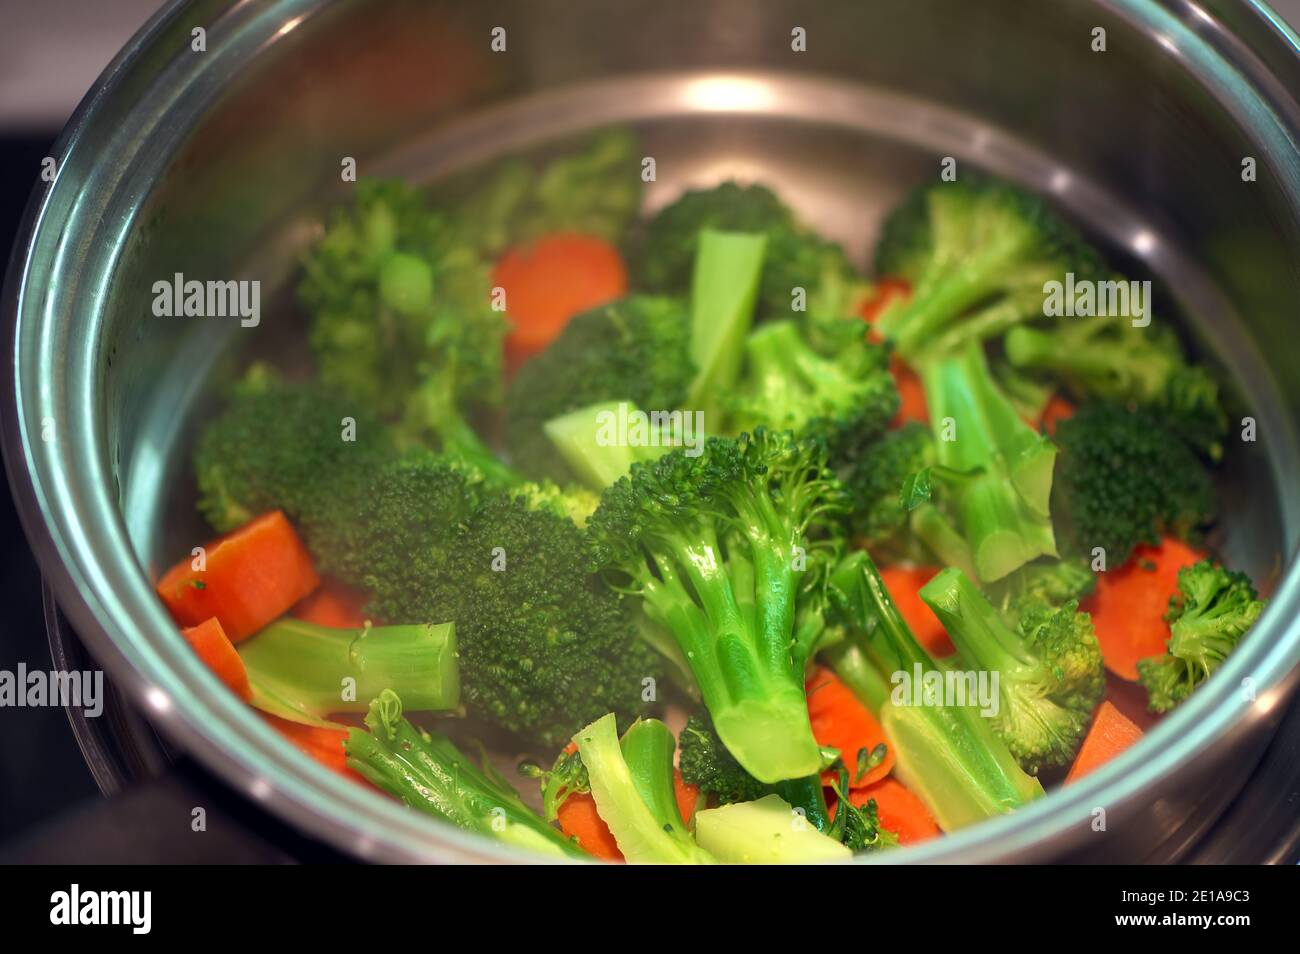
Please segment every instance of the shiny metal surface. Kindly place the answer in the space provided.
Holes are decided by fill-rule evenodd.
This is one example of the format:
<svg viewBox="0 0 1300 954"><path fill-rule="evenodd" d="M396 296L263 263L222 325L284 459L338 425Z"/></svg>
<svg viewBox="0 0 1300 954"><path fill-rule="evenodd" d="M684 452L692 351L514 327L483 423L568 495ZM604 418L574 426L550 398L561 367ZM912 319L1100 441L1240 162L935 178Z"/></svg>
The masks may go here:
<svg viewBox="0 0 1300 954"><path fill-rule="evenodd" d="M188 440L212 399L210 382L254 350L292 355L301 327L285 292L298 253L317 230L320 210L344 194L337 175L342 156L357 157L362 172L398 171L430 182L482 159L606 122L632 122L659 166L651 205L688 184L731 174L774 181L802 211L864 256L882 208L946 154L1015 177L1051 194L1111 244L1163 279L1203 351L1238 380L1243 409L1257 418L1260 440L1231 452L1224 483L1233 517L1219 541L1231 559L1268 582L1273 604L1225 671L1126 755L1077 785L1019 813L894 856L891 860L985 861L1120 856L1138 860L1173 857L1220 809L1261 748L1300 659L1300 578L1292 561L1300 531L1296 427L1300 412L1300 338L1292 330L1300 248L1300 154L1296 40L1254 3L880 0L871 3L713 2L426 3L407 0L200 1L167 7L122 54L64 132L57 181L37 190L6 281L3 428L6 464L30 536L63 607L88 644L158 727L260 803L360 857L452 861L515 859L509 852L408 812L308 762L227 694L187 650L153 595L149 579L199 532L189 499ZM178 321L150 316L151 284L179 270L194 278L257 278L264 284L262 325L253 330L220 320ZM490 28L507 27L507 53L489 51ZM791 27L807 29L807 53L790 51ZM1258 181L1242 183L1241 159L1257 158ZM1089 49L1093 27L1107 30L1107 52ZM189 50L194 27L206 28L207 52ZM1096 807L1106 809L1106 831L1092 830ZM1258 690L1252 702L1238 688L1246 677Z"/></svg>

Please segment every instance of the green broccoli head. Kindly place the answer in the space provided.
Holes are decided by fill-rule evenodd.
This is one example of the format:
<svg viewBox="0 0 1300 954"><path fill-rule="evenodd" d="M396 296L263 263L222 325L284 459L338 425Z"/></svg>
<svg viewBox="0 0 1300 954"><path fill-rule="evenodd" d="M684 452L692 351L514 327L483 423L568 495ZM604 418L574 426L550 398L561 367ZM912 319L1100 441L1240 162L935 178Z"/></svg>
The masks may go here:
<svg viewBox="0 0 1300 954"><path fill-rule="evenodd" d="M1001 333L1016 323L1042 314L1043 284L1073 272L1079 278L1091 278L1101 270L1097 253L1041 200L1007 183L983 178L925 185L908 196L886 220L876 254L876 274L904 278L913 286L911 296L897 299L877 320L877 328L909 358L943 340L945 347Z"/></svg>
<svg viewBox="0 0 1300 954"><path fill-rule="evenodd" d="M428 206L421 194L400 181L364 180L357 183L355 203L335 213L323 237L306 258L298 295L311 316L309 338L323 386L354 400L393 424L399 437L409 442L436 441L445 449L474 457L485 473L495 471L495 460L466 422L465 414L475 406L500 400L505 320L490 306L488 267L458 236L445 217Z"/></svg>
<svg viewBox="0 0 1300 954"><path fill-rule="evenodd" d="M1139 544L1156 544L1165 533L1194 540L1214 516L1214 496L1209 474L1188 446L1159 419L1146 412L1105 403L1084 404L1072 417L1058 424L1055 437L1060 451L1054 502L1064 533L1074 550L1086 554L1102 546L1109 566L1121 566Z"/></svg>
<svg viewBox="0 0 1300 954"><path fill-rule="evenodd" d="M533 477L568 482L575 477L544 431L545 423L564 414L605 401L625 400L647 410L669 410L681 406L696 371L690 356L689 318L685 305L674 298L634 295L573 317L549 348L519 369L506 397L506 439L518 467Z"/></svg>
<svg viewBox="0 0 1300 954"><path fill-rule="evenodd" d="M820 553L837 544L827 527L844 507L841 486L827 468L824 446L762 429L734 440L710 438L697 456L678 449L653 461L634 464L629 474L608 487L588 525L598 566L615 575L623 587L641 595L648 617L671 633L689 666L720 737L737 760L756 778L771 783L817 772L821 758L808 721L801 663L797 663L794 635L796 593L812 582Z"/></svg>
<svg viewBox="0 0 1300 954"><path fill-rule="evenodd" d="M767 236L767 248L756 308L758 319L792 317L796 303L794 289L804 289L803 310L812 315L846 316L854 313L865 286L840 246L798 226L790 209L767 187L727 181L715 187L688 191L653 217L647 225L641 259L640 285L653 292L683 294L690 288L699 232L705 228Z"/></svg>
<svg viewBox="0 0 1300 954"><path fill-rule="evenodd" d="M537 482L526 482L514 488L513 493L523 499L531 509L548 510L571 521L582 528L599 503L599 495L586 487L575 485L560 486L548 480Z"/></svg>
<svg viewBox="0 0 1300 954"><path fill-rule="evenodd" d="M743 377L722 402L728 413L728 429L735 434L765 425L776 430L791 430L825 441L833 465L884 432L899 407L898 392L888 368L888 355L884 348L866 342L862 323L856 319L837 320L839 342L824 355L815 350L794 321L769 322L751 333L746 342L746 369Z"/></svg>
<svg viewBox="0 0 1300 954"><path fill-rule="evenodd" d="M1177 592L1172 598L1165 619L1170 625L1170 637L1165 655L1138 661L1139 679L1147 691L1150 709L1155 712L1167 712L1183 701L1220 666L1260 615L1265 605L1247 576L1206 560L1179 570Z"/></svg>
<svg viewBox="0 0 1300 954"><path fill-rule="evenodd" d="M1080 602L1094 591L1096 584L1096 578L1086 560L1079 558L1058 559L1041 559L1028 564L987 588L990 598L1010 622L1015 623L1021 618L1023 608L1030 604L1038 604L1051 608L1059 608L1071 601Z"/></svg>
<svg viewBox="0 0 1300 954"><path fill-rule="evenodd" d="M906 526L907 513L900 498L900 491L906 479L934 462L933 443L929 428L913 420L864 444L853 456L842 476L851 504L849 523L854 536L873 549L897 539Z"/></svg>
<svg viewBox="0 0 1300 954"><path fill-rule="evenodd" d="M392 455L392 444L386 429L357 402L313 385L290 384L255 369L235 391L223 411L205 425L194 449L194 466L198 488L198 509L216 531L227 532L270 509L282 509L304 529L310 539L328 523L330 512L343 500L353 500L364 494L368 473Z"/></svg>
<svg viewBox="0 0 1300 954"><path fill-rule="evenodd" d="M546 747L562 746L576 730L611 711L625 724L650 707L642 700L646 687L663 680L663 662L638 636L626 600L589 573L590 555L582 530L550 509L531 509L524 495L491 495L445 543L447 558L413 587L373 580L377 606L386 617L455 619L457 626L463 699L469 713L508 730L524 740Z"/></svg>
<svg viewBox="0 0 1300 954"><path fill-rule="evenodd" d="M1212 459L1219 459L1228 423L1216 379L1203 367L1188 363L1173 329L1162 323L1136 327L1128 317L1117 318L1059 319L1050 327L1018 327L1006 334L1005 349L1008 360L1018 368L1046 374L1062 382L1077 399L1141 407L1194 448Z"/></svg>
<svg viewBox="0 0 1300 954"><path fill-rule="evenodd" d="M678 765L685 782L698 786L701 794L714 799L717 805L756 800L771 790L759 782L738 763L718 737L707 715L693 714L689 718L678 739L679 750Z"/></svg>
<svg viewBox="0 0 1300 954"><path fill-rule="evenodd" d="M999 674L998 706L993 718L994 728L1027 773L1036 774L1043 767L1069 765L1079 749L1095 708L1105 692L1105 676L1099 645L1089 615L1078 612L1074 600L1056 608L1037 600L1021 601L1017 626L1011 627L961 571L948 567L923 587L919 594L938 617L967 665Z"/></svg>

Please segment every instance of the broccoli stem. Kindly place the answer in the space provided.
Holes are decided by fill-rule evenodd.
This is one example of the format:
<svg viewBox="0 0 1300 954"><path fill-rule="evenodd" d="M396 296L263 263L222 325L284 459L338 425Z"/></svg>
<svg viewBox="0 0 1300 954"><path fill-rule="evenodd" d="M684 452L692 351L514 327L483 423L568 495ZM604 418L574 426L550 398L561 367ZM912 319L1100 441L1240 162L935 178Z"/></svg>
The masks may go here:
<svg viewBox="0 0 1300 954"><path fill-rule="evenodd" d="M966 662L982 669L1000 672L1003 680L1011 681L1019 670L1036 668L1036 660L1026 655L1024 641L1005 621L985 596L961 570L949 567L936 574L920 591L919 595L935 614Z"/></svg>
<svg viewBox="0 0 1300 954"><path fill-rule="evenodd" d="M942 828L949 830L1012 810L1045 793L1039 781L1025 773L988 721L975 707L938 704L913 705L901 690L902 676L913 679L933 673L941 677L944 671L921 647L895 607L870 557L862 550L841 561L831 575L832 594L852 624L850 638L895 687L888 702L881 703L882 724L895 753L898 776L925 802ZM861 666L862 657L842 651L828 661ZM863 682L860 670L845 668L843 677L850 686ZM864 702L879 698L880 686L868 684Z"/></svg>
<svg viewBox="0 0 1300 954"><path fill-rule="evenodd" d="M999 579L1038 556L1057 556L1049 505L1055 447L1022 420L994 382L979 343L972 342L958 352L934 357L922 366L922 377L936 438L938 464L962 476L950 482L956 513L978 577L984 583Z"/></svg>
<svg viewBox="0 0 1300 954"><path fill-rule="evenodd" d="M680 815L675 796L673 765L674 737L664 724L655 720L642 720L629 729L621 744L617 734L615 718L612 713L598 719L573 737L586 770L597 809L628 863L711 864L714 858L696 845Z"/></svg>
<svg viewBox="0 0 1300 954"><path fill-rule="evenodd" d="M767 240L766 235L728 232L704 229L699 234L691 291L691 355L697 371L688 392L687 407L703 410L708 418L717 410L717 397L735 382L743 352L743 342L751 326Z"/></svg>
<svg viewBox="0 0 1300 954"><path fill-rule="evenodd" d="M370 731L352 729L345 744L348 766L370 782L415 809L503 843L559 859L589 857L576 844L549 825L522 802L517 792L497 773L483 770L465 758L447 737L418 729L402 716L401 698L387 689L371 703L365 721Z"/></svg>
<svg viewBox="0 0 1300 954"><path fill-rule="evenodd" d="M502 461L483 441L461 412L451 391L451 382L455 375L450 369L442 369L427 375L424 381L410 397L404 417L397 429L400 436L419 443L431 435L436 437L440 449L445 453L457 455L472 465L491 483L501 487L514 487L524 482L523 476Z"/></svg>
<svg viewBox="0 0 1300 954"><path fill-rule="evenodd" d="M247 670L255 707L293 721L318 723L331 713L367 711L367 701L389 688L407 699L413 711L443 711L455 709L460 702L455 623L401 625L355 629L334 629L285 617L239 645L239 653Z"/></svg>
<svg viewBox="0 0 1300 954"><path fill-rule="evenodd" d="M645 443L634 443L630 440L632 421L649 420L635 403L625 400L598 403L552 418L545 423L544 430L555 449L583 483L595 491L601 491L627 473L635 462L653 459L672 448L673 434L653 433L646 427ZM628 423L628 433L624 433L620 423ZM611 422L616 424L611 433L606 433Z"/></svg>
<svg viewBox="0 0 1300 954"><path fill-rule="evenodd" d="M676 638L724 745L752 776L768 784L815 774L820 768L820 750L812 734L801 672L794 669L791 651L794 583L790 562L770 549L757 548L752 563L741 560L736 566L753 568L753 586L739 586L729 572L712 526L703 522L663 540L672 557L656 561L657 577L645 581L642 592L654 619L663 623Z"/></svg>

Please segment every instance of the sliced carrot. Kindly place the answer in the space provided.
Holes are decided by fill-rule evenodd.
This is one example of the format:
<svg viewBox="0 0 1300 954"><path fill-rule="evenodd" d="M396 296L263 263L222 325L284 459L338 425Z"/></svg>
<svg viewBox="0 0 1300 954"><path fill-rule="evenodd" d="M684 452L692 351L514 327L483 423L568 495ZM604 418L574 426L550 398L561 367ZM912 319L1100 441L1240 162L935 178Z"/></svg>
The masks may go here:
<svg viewBox="0 0 1300 954"><path fill-rule="evenodd" d="M899 393L900 401L899 408L891 424L896 428L910 421L928 423L929 419L923 384L921 378L895 354L891 357L890 370Z"/></svg>
<svg viewBox="0 0 1300 954"><path fill-rule="evenodd" d="M881 279L876 283L875 292L863 302L859 314L869 323L873 325L881 313L897 298L904 298L910 295L911 291L910 283L903 279L895 277L886 277Z"/></svg>
<svg viewBox="0 0 1300 954"><path fill-rule="evenodd" d="M363 627L368 618L363 611L366 600L365 594L336 580L328 578L322 582L320 587L293 607L291 615L300 620L331 628L352 629Z"/></svg>
<svg viewBox="0 0 1300 954"><path fill-rule="evenodd" d="M243 701L249 701L252 695L246 669L242 660L231 641L225 633L218 619L211 618L195 626L181 629L182 634L194 651L213 673Z"/></svg>
<svg viewBox="0 0 1300 954"><path fill-rule="evenodd" d="M576 839L581 847L595 858L611 861L620 861L624 858L612 834L597 812L594 799L589 792L569 794L558 809L557 816L561 831L567 836Z"/></svg>
<svg viewBox="0 0 1300 954"><path fill-rule="evenodd" d="M941 658L951 655L956 650L939 620L919 596L919 591L939 571L939 567L914 567L890 566L881 570L881 577L895 605L919 642L933 656Z"/></svg>
<svg viewBox="0 0 1300 954"><path fill-rule="evenodd" d="M864 786L884 777L892 770L895 759L892 747L887 745L884 759L860 779L855 779L858 754L863 748L870 752L887 740L879 722L850 689L830 671L818 666L807 679L806 688L810 720L814 737L820 745L838 748L850 774L851 784ZM836 773L829 771L823 774L823 783L830 784L836 780Z"/></svg>
<svg viewBox="0 0 1300 954"><path fill-rule="evenodd" d="M594 799L591 794L586 792L568 795L557 811L557 818L562 832L567 836L576 838L580 846L595 857L611 861L620 861L624 859L612 834L597 812ZM679 810L684 820L688 822L692 817L699 794L698 787L685 782L679 770L674 769L674 780L675 794Z"/></svg>
<svg viewBox="0 0 1300 954"><path fill-rule="evenodd" d="M1042 411L1039 423L1043 430L1050 436L1054 435L1057 424L1061 421L1072 417L1076 409L1074 404L1059 394L1052 394Z"/></svg>
<svg viewBox="0 0 1300 954"><path fill-rule="evenodd" d="M543 350L559 333L570 318L583 311L620 297L626 293L628 281L626 267L617 249L601 238L579 233L556 233L505 251L493 269L493 285L504 289L506 313L513 327L505 343L514 362Z"/></svg>
<svg viewBox="0 0 1300 954"><path fill-rule="evenodd" d="M195 626L215 616L232 642L237 643L249 637L289 610L294 604L317 588L320 583L308 552L282 511L269 512L205 546L203 556L186 557L169 570L159 582L156 589L177 622L184 626Z"/></svg>
<svg viewBox="0 0 1300 954"><path fill-rule="evenodd" d="M1103 700L1096 713L1091 727L1065 780L1066 785L1094 770L1132 745L1142 737L1143 731L1107 700Z"/></svg>
<svg viewBox="0 0 1300 954"><path fill-rule="evenodd" d="M1119 676L1130 681L1137 680L1137 663L1140 659L1165 653L1169 629L1163 618L1168 608L1170 597L1177 591L1177 575L1180 568L1193 564L1204 558L1204 554L1173 538L1167 538L1157 547L1140 546L1124 566L1097 574L1097 589L1082 608L1091 614L1106 667Z"/></svg>
<svg viewBox="0 0 1300 954"><path fill-rule="evenodd" d="M895 778L887 777L868 786L851 789L849 801L860 807L872 799L876 801L878 816L881 827L898 835L900 845L914 844L938 836L940 830L929 811L920 799Z"/></svg>
<svg viewBox="0 0 1300 954"><path fill-rule="evenodd" d="M369 784L363 777L347 766L344 745L349 731L321 726L311 726L283 719L263 712L258 712L264 719L300 751L334 771L359 782Z"/></svg>

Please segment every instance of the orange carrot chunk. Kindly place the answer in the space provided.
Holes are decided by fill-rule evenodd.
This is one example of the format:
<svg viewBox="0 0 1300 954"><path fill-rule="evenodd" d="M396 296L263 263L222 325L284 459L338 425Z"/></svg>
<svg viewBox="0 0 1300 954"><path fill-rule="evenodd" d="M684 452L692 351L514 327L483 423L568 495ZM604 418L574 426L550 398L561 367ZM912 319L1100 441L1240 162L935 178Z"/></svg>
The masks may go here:
<svg viewBox="0 0 1300 954"><path fill-rule="evenodd" d="M348 736L348 730L302 724L259 711L259 715L304 754L343 776L372 788L370 782L347 765L344 744Z"/></svg>
<svg viewBox="0 0 1300 954"><path fill-rule="evenodd" d="M1173 538L1166 538L1158 547L1143 546L1136 549L1131 559L1122 567L1098 573L1096 592L1080 607L1091 614L1105 664L1115 674L1129 681L1137 680L1137 663L1140 659L1165 653L1170 628L1163 620L1171 596L1176 592L1178 569L1203 560L1204 554Z"/></svg>
<svg viewBox="0 0 1300 954"><path fill-rule="evenodd" d="M865 749L869 754L886 741L882 727L870 710L866 708L853 692L830 671L818 666L807 679L806 688L810 720L814 737L819 745L833 747L839 750L850 775L850 785L865 786L888 775L895 762L893 748L886 745L884 758L860 779L856 777L859 751ZM836 781L836 772L829 771L823 774L823 782L828 785Z"/></svg>
<svg viewBox="0 0 1300 954"><path fill-rule="evenodd" d="M362 592L333 579L325 579L319 588L293 607L291 614L295 618L318 625L338 629L356 629L364 626L368 618L362 611L367 599Z"/></svg>
<svg viewBox="0 0 1300 954"><path fill-rule="evenodd" d="M611 861L620 861L624 859L612 834L597 812L594 798L590 793L582 792L568 795L557 811L557 818L562 832L567 836L576 839L581 847L595 858Z"/></svg>
<svg viewBox="0 0 1300 954"><path fill-rule="evenodd" d="M929 811L920 799L895 778L887 777L867 787L851 789L850 801L860 807L873 798L876 802L881 827L898 835L900 845L914 844L938 836L941 832Z"/></svg>
<svg viewBox="0 0 1300 954"><path fill-rule="evenodd" d="M180 630L193 650L215 675L242 700L246 702L251 699L251 688L243 661L222 628L218 619L210 618L195 626Z"/></svg>
<svg viewBox="0 0 1300 954"><path fill-rule="evenodd" d="M289 610L295 603L315 590L320 582L306 548L282 512L272 511L209 543L201 556L185 557L161 578L156 589L177 622L184 626L195 626L214 616L232 642L237 643L249 637Z"/></svg>
<svg viewBox="0 0 1300 954"><path fill-rule="evenodd" d="M868 323L873 325L882 312L897 298L905 298L911 295L910 283L903 279L895 277L885 277L876 282L875 293L863 302L859 313Z"/></svg>
<svg viewBox="0 0 1300 954"><path fill-rule="evenodd" d="M1070 401L1058 394L1053 394L1049 399L1041 414L1040 424L1044 431L1050 436L1055 434L1056 427L1059 422L1071 418L1075 412L1076 408Z"/></svg>
<svg viewBox="0 0 1300 954"><path fill-rule="evenodd" d="M1096 713L1093 723L1065 780L1069 784L1113 758L1142 738L1142 731L1108 700L1103 700Z"/></svg>
<svg viewBox="0 0 1300 954"><path fill-rule="evenodd" d="M895 605L919 642L931 655L941 658L951 655L956 650L943 627L933 612L919 596L919 591L939 571L938 567L908 567L892 566L880 570L881 577Z"/></svg>
<svg viewBox="0 0 1300 954"><path fill-rule="evenodd" d="M898 427L910 421L928 424L929 418L922 379L896 355L891 356L890 369L899 393L900 401L899 409L891 423L892 427Z"/></svg>
<svg viewBox="0 0 1300 954"><path fill-rule="evenodd" d="M505 309L512 328L505 343L513 362L543 350L557 336L570 318L577 314L626 294L628 280L626 267L618 251L604 239L579 233L556 233L506 251L495 265L492 283L505 291Z"/></svg>

